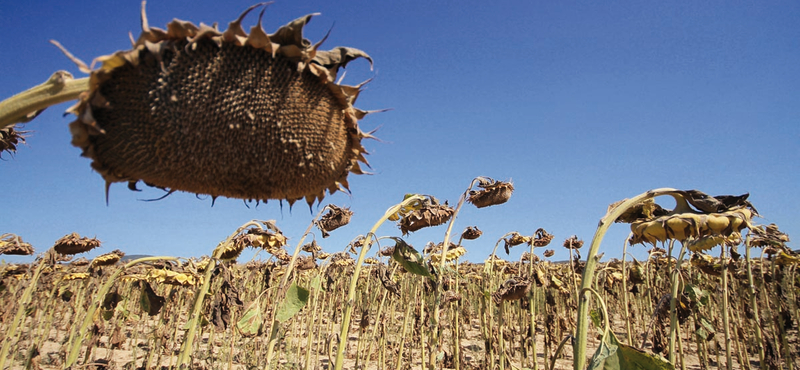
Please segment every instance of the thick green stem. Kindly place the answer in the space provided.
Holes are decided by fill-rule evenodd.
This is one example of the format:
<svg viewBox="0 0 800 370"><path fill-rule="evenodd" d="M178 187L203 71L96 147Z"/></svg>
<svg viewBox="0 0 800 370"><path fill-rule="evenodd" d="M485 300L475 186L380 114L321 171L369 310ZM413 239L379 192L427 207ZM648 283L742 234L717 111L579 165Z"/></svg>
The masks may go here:
<svg viewBox="0 0 800 370"><path fill-rule="evenodd" d="M355 297L357 284L363 262L371 245L371 241L377 230L390 216L395 214L404 207L414 203L423 201L425 198L420 195L414 195L407 198L402 202L392 207L379 219L366 236L364 240L357 260L354 269L346 300L343 314L335 364L335 370L341 370L343 366L344 352L348 337Z"/></svg>
<svg viewBox="0 0 800 370"><path fill-rule="evenodd" d="M269 369L272 361L275 345L277 341L280 325L279 321L274 318L274 313L277 313L278 306L284 298L280 296L284 291L296 262L304 241L305 239L311 231L316 222L328 208L328 205L321 210L308 226L305 232L296 245L296 246L291 259L287 267L280 285L278 287L276 294L278 295L273 301L273 317L270 336L267 348L267 355L264 368L265 370Z"/></svg>
<svg viewBox="0 0 800 370"><path fill-rule="evenodd" d="M46 108L64 102L77 99L81 93L89 89L89 78L74 79L70 73L65 71L57 71L48 80L43 83L0 102L0 130L14 124L28 122Z"/></svg>
<svg viewBox="0 0 800 370"><path fill-rule="evenodd" d="M596 256L603 238L611 224L627 210L647 199L653 198L660 195L665 195L676 191L676 189L666 188L661 188L646 192L623 202L619 205L608 212L600 221L589 250L586 259L582 281L581 291L578 304L578 313L576 335L576 341L573 351L573 366L574 370L583 370L586 366L586 350L588 339L589 316L588 299L584 290L590 287L596 267Z"/></svg>

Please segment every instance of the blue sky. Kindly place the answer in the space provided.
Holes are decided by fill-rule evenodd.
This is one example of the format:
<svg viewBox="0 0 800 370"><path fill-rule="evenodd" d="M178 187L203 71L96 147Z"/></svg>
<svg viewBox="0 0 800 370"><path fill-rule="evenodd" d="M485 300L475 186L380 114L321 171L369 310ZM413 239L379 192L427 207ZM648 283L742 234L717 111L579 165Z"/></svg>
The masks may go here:
<svg viewBox="0 0 800 370"><path fill-rule="evenodd" d="M476 175L513 181L516 190L508 204L481 209L466 205L454 224L456 233L473 224L485 232L482 238L466 243L468 260L483 261L500 236L512 230L529 235L541 226L555 235L556 260L569 256L560 243L574 233L588 243L608 204L657 187L697 189L713 195L751 193L750 199L763 216L757 223L777 223L789 236L798 237L800 200L800 37L800 4L794 2L640 1L636 2L506 1L277 1L266 10L263 23L267 33L307 13L322 12L307 26L305 36L315 42L334 27L325 47L352 46L368 52L375 60L374 72L361 60L348 65L345 83L355 84L374 76L356 105L367 110L391 108L389 112L371 115L359 123L365 132L376 128L381 141L366 141L373 175L350 176L351 194L335 193L324 200L354 210L353 223L318 241L329 252L341 250L357 235L366 233L384 211L408 193L430 194L454 204ZM0 233L17 233L41 252L70 231L101 239L105 245L88 257L118 248L128 253L190 257L209 254L216 244L249 219L274 219L294 244L314 217L303 203L281 209L276 202L247 209L241 200L197 199L193 194L177 193L159 202L141 202L164 194L155 188L134 194L122 184L112 185L109 206L105 206L103 181L71 145L67 125L74 117L62 116L69 103L50 108L24 128L33 132L14 157L4 155L0 165L0 186L4 191ZM33 4L11 1L0 4L1 99L42 82L59 69L82 75L48 40L55 39L84 61L130 47L128 32L139 35L139 1L40 1ZM164 27L172 18L225 26L252 2L150 1L146 6L151 26ZM609 257L621 257L621 248L629 228L621 224L612 227L601 249ZM444 226L414 232L406 240L421 249L427 241L441 241L446 230ZM399 236L399 229L387 222L377 234ZM257 21L253 14L245 20L246 29ZM637 246L634 254L642 257L646 248ZM522 250L512 250L511 258L519 258Z"/></svg>

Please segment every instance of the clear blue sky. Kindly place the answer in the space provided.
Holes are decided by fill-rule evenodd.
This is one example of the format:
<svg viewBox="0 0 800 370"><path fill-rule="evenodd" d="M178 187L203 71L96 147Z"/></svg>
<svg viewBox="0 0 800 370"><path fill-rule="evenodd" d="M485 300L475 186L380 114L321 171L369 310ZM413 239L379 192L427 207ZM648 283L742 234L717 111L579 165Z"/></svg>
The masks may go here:
<svg viewBox="0 0 800 370"><path fill-rule="evenodd" d="M455 223L455 233L474 224L484 231L484 237L466 244L468 260L483 261L502 234L514 230L529 235L541 226L555 235L556 260L569 256L560 244L574 233L588 243L609 203L658 187L697 189L713 195L751 193L750 199L765 218L758 223L776 223L793 238L800 238L800 2L639 1L623 2L519 1L276 1L264 15L264 28L270 33L293 18L320 11L306 29L306 36L315 42L334 26L325 47L352 46L366 51L376 60L373 72L363 60L348 65L346 83L355 84L374 76L356 105L365 110L393 108L388 112L369 116L360 123L365 132L380 127L376 135L384 142L366 141L373 176L350 176L352 195L337 193L324 200L354 210L353 223L318 241L328 252L341 250L357 235L366 233L384 211L408 193L425 193L454 204L476 175L512 181L517 189L509 203L480 210L467 204ZM193 194L177 193L159 202L141 202L164 194L155 188L134 194L123 184L113 184L108 207L104 199L104 183L70 142L68 124L74 117L61 117L69 103L50 108L24 128L33 132L14 158L4 155L0 165L0 186L3 190L0 232L17 233L41 252L70 231L101 239L105 246L88 257L118 248L130 254L193 256L208 255L217 243L249 219L274 219L295 244L313 217L303 203L281 209L276 202L249 209L239 200L198 200ZM84 61L130 47L128 32L139 35L139 1L7 1L0 3L0 82L0 100L40 83L59 69L82 75L48 40L55 39ZM249 1L149 1L147 9L151 26L164 27L172 18L225 26L250 5ZM621 224L613 226L603 245L607 257L621 257L621 247L629 229ZM406 240L421 249L427 241L442 241L445 226L415 232ZM396 226L387 222L377 234L399 236ZM247 30L257 19L253 14L245 20ZM518 259L522 250L512 250L511 258ZM638 257L647 248L635 247Z"/></svg>

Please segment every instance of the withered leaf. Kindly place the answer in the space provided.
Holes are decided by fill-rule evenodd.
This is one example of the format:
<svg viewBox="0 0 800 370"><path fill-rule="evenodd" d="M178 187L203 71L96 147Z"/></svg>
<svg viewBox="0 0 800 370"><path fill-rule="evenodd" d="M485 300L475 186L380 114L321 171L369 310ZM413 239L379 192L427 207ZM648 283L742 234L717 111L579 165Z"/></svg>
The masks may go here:
<svg viewBox="0 0 800 370"><path fill-rule="evenodd" d="M143 311L148 313L149 316L153 316L158 314L163 306L165 302L165 298L158 295L155 292L152 288L149 282L141 281L142 291L140 297L140 305Z"/></svg>

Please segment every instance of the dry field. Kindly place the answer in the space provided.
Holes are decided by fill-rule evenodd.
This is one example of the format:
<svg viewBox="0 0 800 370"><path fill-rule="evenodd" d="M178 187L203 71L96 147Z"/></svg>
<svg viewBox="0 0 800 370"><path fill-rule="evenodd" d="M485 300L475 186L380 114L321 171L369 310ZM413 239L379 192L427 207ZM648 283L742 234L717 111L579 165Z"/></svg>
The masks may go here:
<svg viewBox="0 0 800 370"><path fill-rule="evenodd" d="M632 223L631 243L651 243L648 260L595 262L593 245L586 249L582 240L572 237L562 242L574 259L556 264L547 260L554 237L541 228L529 237L514 231L498 238L493 255L480 264L457 261L464 252L463 242L481 236L477 228L466 228L457 242L431 244L420 252L397 237L383 237L387 249L370 248L373 236L358 239L341 252L326 254L314 242L303 244L303 236L292 254L285 249L286 239L274 224L254 221L244 225L214 250L214 258L195 260L166 257L148 257L121 261L119 250L88 261L78 255L100 244L96 240L68 234L32 265L2 265L0 320L4 334L1 362L15 369L99 368L128 369L179 368L216 369L409 369L432 368L465 369L572 369L579 355L590 368L651 368L712 369L794 368L798 351L797 328L800 279L795 270L800 259L782 244L789 239L773 225L762 227L749 224L747 234L733 227L726 237L717 244L698 244L703 235L659 234L651 220L688 215L677 213L631 216L652 204L635 199L628 211L612 207L606 219ZM443 224L457 211L441 206L429 197L414 196L391 208L378 224L392 219L413 229L424 219L427 226ZM313 224L329 233L345 209L327 206ZM236 264L237 253L248 247L265 249L267 259ZM495 255L500 244L506 248L530 248L519 261L505 261ZM5 235L3 251L26 247L21 238ZM711 217L741 217L740 207L707 214ZM580 306L586 306L587 334L581 334ZM423 215L450 215L436 221ZM668 220L660 223L666 231L673 222Z"/></svg>

